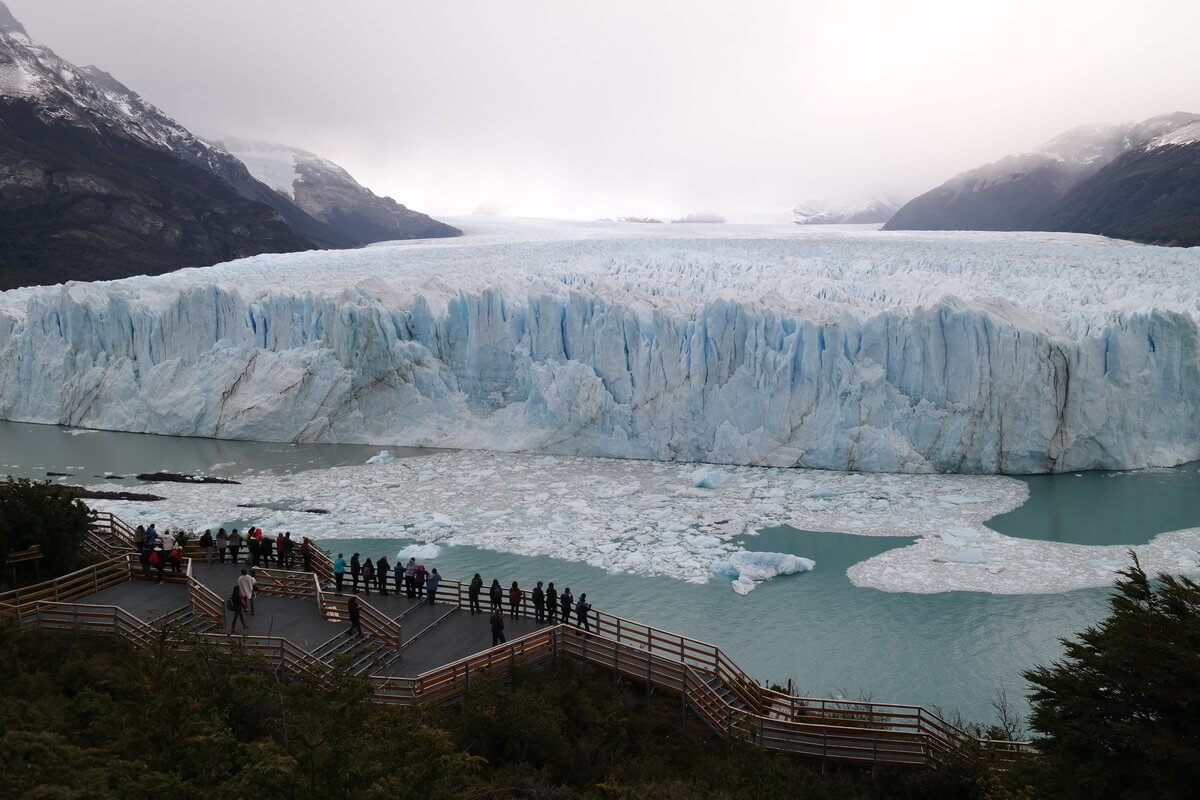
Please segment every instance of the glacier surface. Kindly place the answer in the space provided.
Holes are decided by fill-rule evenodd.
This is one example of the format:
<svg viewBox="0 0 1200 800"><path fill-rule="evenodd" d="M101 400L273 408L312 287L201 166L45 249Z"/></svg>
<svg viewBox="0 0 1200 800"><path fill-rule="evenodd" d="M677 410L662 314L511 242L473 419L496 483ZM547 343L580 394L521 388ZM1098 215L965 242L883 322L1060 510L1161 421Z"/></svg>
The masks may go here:
<svg viewBox="0 0 1200 800"><path fill-rule="evenodd" d="M1200 249L1155 248L1085 235L874 231L860 228L486 221L460 220L466 237L390 244L349 251L269 255L149 278L13 290L0 295L0 417L12 420L187 436L430 446L865 471L1017 473L1172 465L1200 458Z"/></svg>

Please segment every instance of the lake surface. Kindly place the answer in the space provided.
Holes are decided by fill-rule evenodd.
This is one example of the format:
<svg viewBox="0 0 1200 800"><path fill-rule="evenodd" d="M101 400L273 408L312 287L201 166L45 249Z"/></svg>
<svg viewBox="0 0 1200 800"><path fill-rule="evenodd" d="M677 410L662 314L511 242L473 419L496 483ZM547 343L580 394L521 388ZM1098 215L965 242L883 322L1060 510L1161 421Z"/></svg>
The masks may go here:
<svg viewBox="0 0 1200 800"><path fill-rule="evenodd" d="M427 563L448 577L465 579L475 572L527 585L539 579L587 592L591 603L604 610L718 644L753 675L782 683L791 678L799 692L820 696L867 695L881 701L920 704L958 710L968 719L991 720L990 698L999 687L1020 707L1026 688L1021 671L1061 656L1060 637L1071 635L1105 615L1108 588L1039 595L999 595L959 592L924 595L885 592L852 586L845 573L851 565L912 540L899 537L870 537L778 527L765 529L746 543L749 549L796 553L816 560L814 572L767 582L745 597L735 595L723 579L700 585L668 579L611 574L584 564L543 557L526 557L468 547L443 547L440 557ZM258 471L293 472L362 463L380 448L354 445L299 445L208 440L107 432L72 435L59 427L0 422L0 472L43 479L46 471L75 473L81 482L111 471L133 486L132 474L160 469L202 473L221 463L225 473L250 476ZM1200 526L1200 468L1194 463L1175 468L1121 473L1088 473L1027 477L1030 498L1022 507L993 518L988 525L1007 535L1086 544L1142 544L1163 531ZM321 540L326 548L393 560L404 539ZM391 448L393 455L419 458L426 451ZM229 520L242 528L249 520Z"/></svg>

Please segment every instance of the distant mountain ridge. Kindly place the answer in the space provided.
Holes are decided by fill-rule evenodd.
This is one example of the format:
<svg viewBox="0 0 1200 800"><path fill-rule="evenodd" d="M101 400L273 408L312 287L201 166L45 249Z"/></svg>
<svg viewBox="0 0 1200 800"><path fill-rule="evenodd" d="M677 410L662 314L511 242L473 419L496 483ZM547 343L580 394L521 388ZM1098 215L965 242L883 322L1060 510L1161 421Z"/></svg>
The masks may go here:
<svg viewBox="0 0 1200 800"><path fill-rule="evenodd" d="M458 231L396 204L391 226L360 224L354 202L343 214L332 201L319 217L257 179L237 157L200 139L108 73L94 66L76 67L33 39L0 1L0 289L73 280L91 280L167 272L267 252L353 247L380 239L456 235Z"/></svg>
<svg viewBox="0 0 1200 800"><path fill-rule="evenodd" d="M886 230L1051 230L1092 233L1159 244L1200 245L1200 115L1178 111L1134 123L1082 126L1046 142L1038 151L1010 156L958 175L906 204L884 225Z"/></svg>
<svg viewBox="0 0 1200 800"><path fill-rule="evenodd" d="M876 197L857 203L844 203L840 204L819 200L810 200L797 204L792 210L793 222L799 225L828 224L862 224L887 222L901 205L897 200L886 197Z"/></svg>
<svg viewBox="0 0 1200 800"><path fill-rule="evenodd" d="M360 184L341 166L304 150L288 146L227 137L215 144L240 160L257 179L293 202L312 217L364 242L460 235L461 231L408 208L389 197L379 197Z"/></svg>

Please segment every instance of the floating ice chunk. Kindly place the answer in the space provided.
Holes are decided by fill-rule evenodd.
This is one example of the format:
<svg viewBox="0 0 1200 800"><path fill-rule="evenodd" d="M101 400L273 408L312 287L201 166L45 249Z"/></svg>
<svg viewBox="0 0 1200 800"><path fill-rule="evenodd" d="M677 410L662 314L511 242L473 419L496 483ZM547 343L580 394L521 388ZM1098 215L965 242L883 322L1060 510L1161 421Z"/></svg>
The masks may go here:
<svg viewBox="0 0 1200 800"><path fill-rule="evenodd" d="M722 471L710 466L706 466L697 470L691 474L691 479L695 488L711 489L715 489L725 482L726 476Z"/></svg>
<svg viewBox="0 0 1200 800"><path fill-rule="evenodd" d="M430 543L423 544L412 544L400 549L397 554L397 558L402 563L411 558L415 558L419 561L437 559L441 553L441 549L438 545Z"/></svg>
<svg viewBox="0 0 1200 800"><path fill-rule="evenodd" d="M815 565L814 560L790 554L747 551L737 551L724 559L714 562L713 569L715 573L733 579L733 589L743 595L751 591L758 582L769 580L778 575L785 575L811 571Z"/></svg>
<svg viewBox="0 0 1200 800"><path fill-rule="evenodd" d="M366 463L371 464L390 464L394 459L389 450L383 449L377 454L369 458Z"/></svg>
<svg viewBox="0 0 1200 800"><path fill-rule="evenodd" d="M940 563L979 564L986 563L987 559L986 555L981 548L964 548L951 551L943 555L934 557L933 561Z"/></svg>

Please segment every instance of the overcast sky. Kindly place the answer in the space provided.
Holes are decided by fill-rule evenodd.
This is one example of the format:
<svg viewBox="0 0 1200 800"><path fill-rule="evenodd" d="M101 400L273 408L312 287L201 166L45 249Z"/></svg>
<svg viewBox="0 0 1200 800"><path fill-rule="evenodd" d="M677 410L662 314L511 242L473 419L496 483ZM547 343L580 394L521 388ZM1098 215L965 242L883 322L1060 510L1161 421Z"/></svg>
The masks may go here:
<svg viewBox="0 0 1200 800"><path fill-rule="evenodd" d="M722 2L457 0L5 0L33 37L79 65L96 63L202 136L231 134L297 145L337 161L374 190L436 215L487 207L508 214L582 217L715 211L735 218L780 213L804 198L920 193L960 170L1035 146L1065 129L1091 121L1123 121L1175 110L1200 111L1200 3L1195 0L1063 0L839 2L835 0L726 0Z"/></svg>

